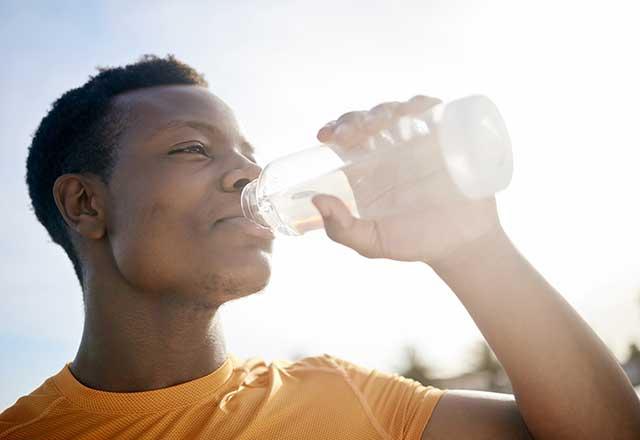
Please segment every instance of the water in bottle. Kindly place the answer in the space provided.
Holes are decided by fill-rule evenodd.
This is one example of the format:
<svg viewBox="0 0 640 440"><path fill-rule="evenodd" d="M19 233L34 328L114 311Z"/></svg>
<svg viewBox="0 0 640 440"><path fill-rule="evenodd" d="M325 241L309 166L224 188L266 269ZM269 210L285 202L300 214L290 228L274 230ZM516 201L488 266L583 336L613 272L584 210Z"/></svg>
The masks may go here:
<svg viewBox="0 0 640 440"><path fill-rule="evenodd" d="M508 185L512 175L512 154L508 133L496 106L487 97L476 95L435 106L422 114L400 118L393 126L370 137L360 145L347 148L337 145L322 145L297 152L269 163L258 178L251 182L243 189L241 199L244 216L251 220L274 231L287 235L300 235L323 226L322 218L310 199L317 194L329 194L340 198L356 218L371 218L394 214L412 208L412 195L416 185L430 185L430 175L445 172L462 196L476 199L491 196Z"/></svg>

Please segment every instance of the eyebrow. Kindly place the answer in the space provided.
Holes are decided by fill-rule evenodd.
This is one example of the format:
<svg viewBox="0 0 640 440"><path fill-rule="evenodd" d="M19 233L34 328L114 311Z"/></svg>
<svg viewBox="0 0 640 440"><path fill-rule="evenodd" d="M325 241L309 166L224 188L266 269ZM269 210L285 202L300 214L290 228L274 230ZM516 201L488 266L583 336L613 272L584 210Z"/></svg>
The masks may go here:
<svg viewBox="0 0 640 440"><path fill-rule="evenodd" d="M196 121L180 120L172 120L158 128L157 132L165 131L185 127L192 128L209 134L212 138L221 142L229 141L229 136L217 127L211 124ZM245 139L244 136L240 135L239 140L239 144L242 152L251 156L255 155L255 149L252 144Z"/></svg>

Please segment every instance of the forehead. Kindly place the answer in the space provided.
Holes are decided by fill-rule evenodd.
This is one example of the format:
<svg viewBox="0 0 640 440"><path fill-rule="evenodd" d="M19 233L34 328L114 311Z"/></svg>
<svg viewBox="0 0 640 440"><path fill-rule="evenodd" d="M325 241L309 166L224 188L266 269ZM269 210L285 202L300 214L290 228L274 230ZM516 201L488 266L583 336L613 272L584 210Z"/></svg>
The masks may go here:
<svg viewBox="0 0 640 440"><path fill-rule="evenodd" d="M128 122L124 135L127 141L140 142L150 138L169 127L177 121L185 121L213 126L230 138L235 138L240 136L237 122L229 106L204 87L187 85L176 85L174 86L161 86L136 90L117 96L114 101L115 106L126 109Z"/></svg>

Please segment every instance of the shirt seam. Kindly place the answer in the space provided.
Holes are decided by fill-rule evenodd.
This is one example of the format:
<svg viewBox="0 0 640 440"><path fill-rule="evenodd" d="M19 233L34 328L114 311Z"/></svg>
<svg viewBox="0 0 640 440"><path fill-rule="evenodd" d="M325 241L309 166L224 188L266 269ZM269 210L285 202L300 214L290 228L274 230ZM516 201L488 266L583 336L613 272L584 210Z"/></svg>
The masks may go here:
<svg viewBox="0 0 640 440"><path fill-rule="evenodd" d="M368 420L381 437L385 440L394 440L391 436L381 425L372 412L363 395L353 383L342 367L335 362L332 358L328 358L335 366L338 370L338 374L343 378L357 398L362 409L367 417Z"/></svg>
<svg viewBox="0 0 640 440"><path fill-rule="evenodd" d="M416 433L414 437L407 436L407 440L420 440L423 434L430 422L433 414L441 399L447 392L447 389L440 389L431 387L433 388L426 394L433 393L437 394L436 400L434 404L430 409L428 413L428 417L424 420L424 424L421 423L422 426L413 429L409 429L409 433L415 432ZM424 417L427 412L427 405L423 408L421 407L419 415L420 419Z"/></svg>
<svg viewBox="0 0 640 440"><path fill-rule="evenodd" d="M33 419L21 424L15 426L0 434L0 438L6 438L7 435L10 434L20 428L23 428L36 422L42 419L50 413L57 404L65 399L64 395L57 398L44 409L38 416Z"/></svg>

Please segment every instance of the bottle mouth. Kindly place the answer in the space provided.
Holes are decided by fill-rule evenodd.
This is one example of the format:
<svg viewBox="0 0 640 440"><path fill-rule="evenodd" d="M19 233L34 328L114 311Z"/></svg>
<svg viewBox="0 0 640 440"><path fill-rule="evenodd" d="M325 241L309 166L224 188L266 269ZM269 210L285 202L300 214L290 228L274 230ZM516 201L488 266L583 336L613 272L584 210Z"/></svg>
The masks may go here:
<svg viewBox="0 0 640 440"><path fill-rule="evenodd" d="M254 179L244 187L241 193L241 208L244 217L257 224L265 228L272 229L260 214L258 205L257 190L258 179Z"/></svg>

